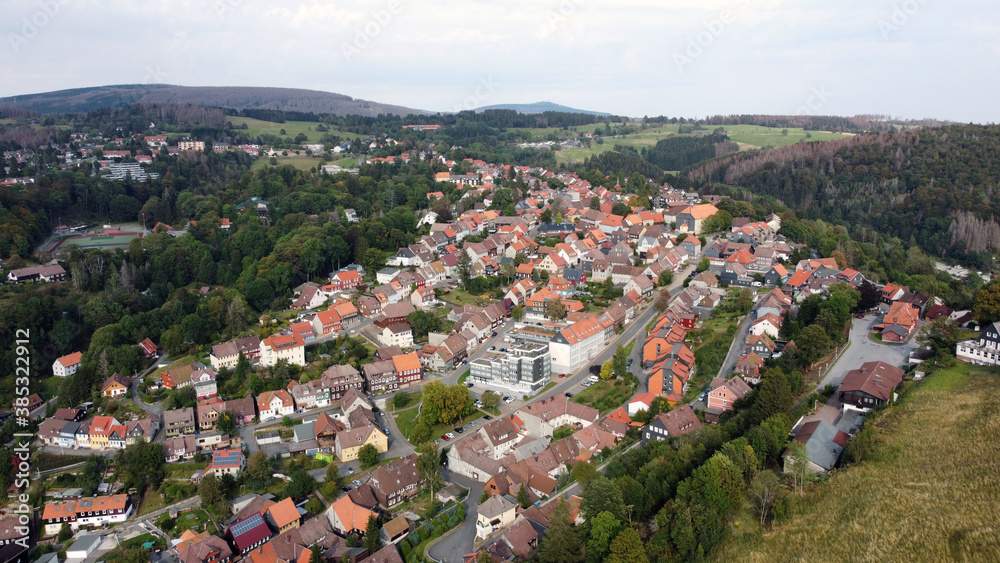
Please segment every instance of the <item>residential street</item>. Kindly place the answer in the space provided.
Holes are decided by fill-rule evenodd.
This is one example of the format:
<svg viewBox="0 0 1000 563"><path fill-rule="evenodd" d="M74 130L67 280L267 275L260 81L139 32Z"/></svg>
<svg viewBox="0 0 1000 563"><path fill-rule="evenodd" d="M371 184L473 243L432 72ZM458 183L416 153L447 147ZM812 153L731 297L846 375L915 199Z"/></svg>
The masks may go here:
<svg viewBox="0 0 1000 563"><path fill-rule="evenodd" d="M742 352L745 348L746 339L748 335L751 322L752 312L744 316L735 334L729 350L717 376L722 377L726 376L733 372L737 361L740 359Z"/></svg>
<svg viewBox="0 0 1000 563"><path fill-rule="evenodd" d="M484 487L483 483L461 476L452 474L445 468L442 472L442 476L446 481L458 484L469 489L469 493L463 503L466 509L466 518L462 524L430 547L428 554L436 561L443 563L464 563L464 555L471 552L475 541L476 535L477 504Z"/></svg>

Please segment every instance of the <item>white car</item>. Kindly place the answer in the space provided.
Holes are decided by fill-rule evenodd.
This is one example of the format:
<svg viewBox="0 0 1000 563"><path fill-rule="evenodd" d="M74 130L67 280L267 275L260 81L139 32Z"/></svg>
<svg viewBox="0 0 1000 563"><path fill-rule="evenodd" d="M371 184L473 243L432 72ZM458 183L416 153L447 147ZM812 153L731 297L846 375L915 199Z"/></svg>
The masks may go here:
<svg viewBox="0 0 1000 563"><path fill-rule="evenodd" d="M449 441L450 440L455 438L455 434L451 432L449 432L444 435L448 437Z"/></svg>
<svg viewBox="0 0 1000 563"><path fill-rule="evenodd" d="M596 376L592 375L588 377L586 381L590 382L592 384L598 382L599 380L598 376Z"/></svg>

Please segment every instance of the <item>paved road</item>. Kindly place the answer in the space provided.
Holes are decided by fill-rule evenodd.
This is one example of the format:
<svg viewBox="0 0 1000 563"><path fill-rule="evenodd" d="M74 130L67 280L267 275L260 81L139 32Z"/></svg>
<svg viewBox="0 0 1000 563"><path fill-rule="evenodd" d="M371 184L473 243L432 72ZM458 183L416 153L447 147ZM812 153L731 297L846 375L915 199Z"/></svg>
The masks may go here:
<svg viewBox="0 0 1000 563"><path fill-rule="evenodd" d="M459 475L455 475L446 469L442 471L442 476L446 481L458 484L469 489L469 493L464 502L466 513L466 517L463 523L449 534L430 547L428 554L435 560L445 563L464 563L463 555L471 552L476 538L476 523L478 502L485 484Z"/></svg>
<svg viewBox="0 0 1000 563"><path fill-rule="evenodd" d="M744 317L735 334L726 358L720 368L718 375L720 377L726 376L733 372L736 363L741 356L742 352L745 348L746 339L749 333L749 331L752 313L748 313Z"/></svg>
<svg viewBox="0 0 1000 563"><path fill-rule="evenodd" d="M871 361L883 361L894 366L907 365L910 352L918 348L915 337L917 330L906 343L897 345L879 343L870 339L868 335L875 324L880 324L880 315L867 315L862 319L853 318L850 336L850 346L841 356L832 367L824 366L827 371L816 388L821 389L827 385L839 386L847 372L860 367L863 363Z"/></svg>
<svg viewBox="0 0 1000 563"><path fill-rule="evenodd" d="M160 405L156 403L152 404L145 403L140 397L138 391L138 387L144 378L149 375L157 369L157 365L168 355L164 352L157 356L156 360L145 370L137 377L133 378L130 388L130 392L133 402L143 410L151 414L162 415L162 409Z"/></svg>

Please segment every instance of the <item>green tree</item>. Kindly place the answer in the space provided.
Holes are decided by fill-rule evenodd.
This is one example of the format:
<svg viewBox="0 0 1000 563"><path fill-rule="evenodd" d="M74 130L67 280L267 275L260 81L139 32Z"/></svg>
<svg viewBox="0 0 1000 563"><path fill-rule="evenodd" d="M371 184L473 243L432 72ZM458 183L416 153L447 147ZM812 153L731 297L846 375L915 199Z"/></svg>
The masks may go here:
<svg viewBox="0 0 1000 563"><path fill-rule="evenodd" d="M553 321L558 321L564 319L568 313L565 305L560 298L552 299L545 304L545 314L547 318Z"/></svg>
<svg viewBox="0 0 1000 563"><path fill-rule="evenodd" d="M339 488L341 476L340 475L340 469L339 465L335 460L328 463L326 468L324 482L330 485L330 489L335 490Z"/></svg>
<svg viewBox="0 0 1000 563"><path fill-rule="evenodd" d="M291 480L285 485L285 495L300 500L312 494L316 489L316 480L303 468L299 466L289 473Z"/></svg>
<svg viewBox="0 0 1000 563"><path fill-rule="evenodd" d="M764 528L771 516L771 509L781 489L781 484L776 474L768 469L760 472L756 475L751 483L748 493L748 497L754 511L757 515L760 526Z"/></svg>
<svg viewBox="0 0 1000 563"><path fill-rule="evenodd" d="M469 291L472 278L471 271L471 259L467 252L463 250L459 254L458 266L457 267L461 286L464 291Z"/></svg>
<svg viewBox="0 0 1000 563"><path fill-rule="evenodd" d="M311 553L309 563L325 563L325 559L323 555L322 549L318 543L314 543L311 549Z"/></svg>
<svg viewBox="0 0 1000 563"><path fill-rule="evenodd" d="M511 315L513 319L520 321L524 316L525 311L522 305L518 304L513 307Z"/></svg>
<svg viewBox="0 0 1000 563"><path fill-rule="evenodd" d="M115 457L115 464L118 469L118 475L123 481L126 487L137 489L138 494L143 494L148 487L158 488L166 477L165 460L163 445L142 441L127 446L125 450L119 451Z"/></svg>
<svg viewBox="0 0 1000 563"><path fill-rule="evenodd" d="M613 364L613 371L616 378L624 378L627 373L627 367L628 351L620 344L618 344L612 360Z"/></svg>
<svg viewBox="0 0 1000 563"><path fill-rule="evenodd" d="M73 533L68 523L63 523L60 528L57 538L58 542L64 542L72 537Z"/></svg>
<svg viewBox="0 0 1000 563"><path fill-rule="evenodd" d="M486 391L481 395L480 400L482 404L485 409L494 409L498 407L502 398L500 394L493 391Z"/></svg>
<svg viewBox="0 0 1000 563"><path fill-rule="evenodd" d="M394 395L393 400L393 406L397 409L401 409L406 407L410 402L412 398L410 394L404 391L399 391Z"/></svg>
<svg viewBox="0 0 1000 563"><path fill-rule="evenodd" d="M785 462L788 471L792 477L793 485L797 493L801 491L804 486L815 477L809 466L810 461L807 453L805 444L794 440L790 442Z"/></svg>
<svg viewBox="0 0 1000 563"><path fill-rule="evenodd" d="M431 437L431 431L430 427L422 422L418 422L411 430L408 439L413 444L419 444L430 441Z"/></svg>
<svg viewBox="0 0 1000 563"><path fill-rule="evenodd" d="M811 364L821 358L830 349L831 343L830 338L826 331L823 327L814 324L804 328L796 341L798 348L798 354L806 364Z"/></svg>
<svg viewBox="0 0 1000 563"><path fill-rule="evenodd" d="M528 508L531 504L526 491L524 483L522 481L519 491L517 495L517 500L521 508Z"/></svg>
<svg viewBox="0 0 1000 563"><path fill-rule="evenodd" d="M618 535L610 545L610 553L605 561L608 563L649 563L639 534L633 528L625 528Z"/></svg>
<svg viewBox="0 0 1000 563"><path fill-rule="evenodd" d="M590 481L599 474L596 466L587 461L580 461L575 464L571 472L571 476L574 481L580 484L581 487L586 488Z"/></svg>
<svg viewBox="0 0 1000 563"><path fill-rule="evenodd" d="M626 508L620 489L609 479L603 475L597 475L584 487L582 496L581 509L588 518L605 511L609 512L619 520L626 520Z"/></svg>
<svg viewBox="0 0 1000 563"><path fill-rule="evenodd" d="M602 563L607 555L611 544L624 527L623 523L615 517L610 512L604 511L595 516L590 525L590 533L586 545L587 561L590 563Z"/></svg>
<svg viewBox="0 0 1000 563"><path fill-rule="evenodd" d="M202 477L198 490L202 508L217 516L221 516L225 507L225 498L219 480L214 473L209 473Z"/></svg>
<svg viewBox="0 0 1000 563"><path fill-rule="evenodd" d="M379 527L377 518L373 515L370 515L368 520L365 531L363 546L368 549L370 554L374 554L379 551L383 547L381 538L379 532Z"/></svg>
<svg viewBox="0 0 1000 563"><path fill-rule="evenodd" d="M269 460L266 453L262 450L256 450L248 459L246 468L241 476L246 480L247 484L250 488L260 490L266 487L270 482L272 478L272 473Z"/></svg>
<svg viewBox="0 0 1000 563"><path fill-rule="evenodd" d="M358 453L358 459L362 469L365 469L373 466L379 462L380 455L377 449L371 444L365 444L360 449Z"/></svg>
<svg viewBox="0 0 1000 563"><path fill-rule="evenodd" d="M658 278L658 283L660 287L668 286L673 282L674 278L674 274L671 270L666 270L661 272Z"/></svg>
<svg viewBox="0 0 1000 563"><path fill-rule="evenodd" d="M699 272L704 272L710 268L710 262L708 258L702 258L699 262L695 270Z"/></svg>
<svg viewBox="0 0 1000 563"><path fill-rule="evenodd" d="M756 397L750 411L750 418L751 424L757 425L775 414L788 413L793 405L794 398L785 375L780 368L774 367L764 372Z"/></svg>
<svg viewBox="0 0 1000 563"><path fill-rule="evenodd" d="M410 323L413 333L414 338L422 338L427 336L430 332L434 332L440 329L440 319L432 313L426 311L418 310L407 315L406 319Z"/></svg>
<svg viewBox="0 0 1000 563"><path fill-rule="evenodd" d="M539 548L539 562L544 563L579 563L581 556L581 541L573 524L569 517L569 509L567 504L564 500L558 499L550 520L550 526Z"/></svg>
<svg viewBox="0 0 1000 563"><path fill-rule="evenodd" d="M365 271L373 274L386 266L387 260L386 252L376 248L368 248L365 252L362 264L365 268Z"/></svg>
<svg viewBox="0 0 1000 563"><path fill-rule="evenodd" d="M728 212L724 210L720 210L702 222L702 229L704 232L723 231L731 229L733 220L733 216Z"/></svg>
<svg viewBox="0 0 1000 563"><path fill-rule="evenodd" d="M236 416L230 411L226 410L221 413L218 418L216 424L216 430L222 433L232 435L236 433Z"/></svg>
<svg viewBox="0 0 1000 563"><path fill-rule="evenodd" d="M428 441L417 446L416 450L418 454L416 462L416 467L421 481L430 489L432 499L434 493L434 489L438 483L441 477L441 466L439 452L438 448L436 444Z"/></svg>

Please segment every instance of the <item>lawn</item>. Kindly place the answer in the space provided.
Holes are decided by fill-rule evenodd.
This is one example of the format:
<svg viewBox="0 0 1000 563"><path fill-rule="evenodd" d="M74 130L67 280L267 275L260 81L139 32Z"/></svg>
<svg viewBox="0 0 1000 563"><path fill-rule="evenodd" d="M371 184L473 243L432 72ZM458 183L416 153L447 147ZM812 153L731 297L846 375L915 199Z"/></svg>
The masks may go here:
<svg viewBox="0 0 1000 563"><path fill-rule="evenodd" d="M209 462L205 461L206 462L194 462L172 463L166 465L167 471L166 479L187 479L195 472L208 466Z"/></svg>
<svg viewBox="0 0 1000 563"><path fill-rule="evenodd" d="M417 417L418 407L412 407L397 412L393 414L397 426L399 430L404 436L408 438L411 431L418 423ZM475 413L451 424L435 424L431 429L431 439L434 440L438 439L445 434L452 431L460 422L464 425L473 420L479 419L487 413L477 409Z"/></svg>
<svg viewBox="0 0 1000 563"><path fill-rule="evenodd" d="M599 410L601 414L605 414L621 406L630 398L635 391L635 387L629 385L623 380L606 381L602 380L592 385L572 398L573 402L589 405Z"/></svg>
<svg viewBox="0 0 1000 563"><path fill-rule="evenodd" d="M50 399L59 395L61 386L65 378L62 378L53 376L40 380L41 394L45 399Z"/></svg>
<svg viewBox="0 0 1000 563"><path fill-rule="evenodd" d="M459 384L463 384L463 386L470 375L471 371L472 370L466 370L463 374L459 376L457 383Z"/></svg>
<svg viewBox="0 0 1000 563"><path fill-rule="evenodd" d="M146 533L124 541L120 545L126 548L135 547L141 547L144 543L151 542L156 546L162 547L166 548L166 542L162 537L151 533Z"/></svg>
<svg viewBox="0 0 1000 563"><path fill-rule="evenodd" d="M321 163L321 159L316 157L306 155L298 155L286 157L276 157L277 166L289 165L298 170L307 171L314 169L318 169ZM251 167L251 170L261 169L270 166L268 157L261 157L256 160Z"/></svg>
<svg viewBox="0 0 1000 563"><path fill-rule="evenodd" d="M828 479L807 489L791 520L761 534L752 528L732 537L712 555L718 561L988 561L1000 553L1000 511L995 510L1000 500L1000 456L997 452L995 437L1000 430L1000 411L996 399L1000 391L1000 370L961 365L936 373L913 385L897 405L872 415L876 438L873 455L862 463L838 470Z"/></svg>
<svg viewBox="0 0 1000 563"><path fill-rule="evenodd" d="M193 355L188 355L179 358L173 361L167 366L156 370L146 379L151 380L156 379L161 377L163 372L167 371L195 363L197 361L197 357Z"/></svg>
<svg viewBox="0 0 1000 563"><path fill-rule="evenodd" d="M305 134L310 142L318 143L324 134L329 134L345 138L349 137L353 139L360 136L359 135L332 129L326 132L315 131L319 122L289 121L282 123L271 122L250 118L233 116L228 119L236 128L246 123L247 128L244 132L251 136L262 135L266 134L285 137L294 139L299 133ZM285 129L285 135L281 134L281 129Z"/></svg>
<svg viewBox="0 0 1000 563"><path fill-rule="evenodd" d="M171 533L173 536L178 537L185 531L191 529L198 532L207 530L210 534L214 535L217 531L214 523L205 511L201 509L197 509L181 514L177 517L175 526Z"/></svg>
<svg viewBox="0 0 1000 563"><path fill-rule="evenodd" d="M140 506L138 511L138 515L142 515L162 508L166 506L162 495L153 489L148 489L145 493L141 501Z"/></svg>
<svg viewBox="0 0 1000 563"><path fill-rule="evenodd" d="M484 307L494 302L479 295L473 295L461 289L457 288L441 296L441 300L456 306L474 305Z"/></svg>
<svg viewBox="0 0 1000 563"><path fill-rule="evenodd" d="M539 392L529 397L525 395L525 401L530 399L538 396L546 392L557 385L557 381L551 381L543 387Z"/></svg>

